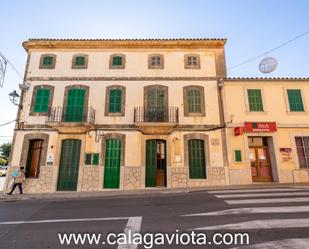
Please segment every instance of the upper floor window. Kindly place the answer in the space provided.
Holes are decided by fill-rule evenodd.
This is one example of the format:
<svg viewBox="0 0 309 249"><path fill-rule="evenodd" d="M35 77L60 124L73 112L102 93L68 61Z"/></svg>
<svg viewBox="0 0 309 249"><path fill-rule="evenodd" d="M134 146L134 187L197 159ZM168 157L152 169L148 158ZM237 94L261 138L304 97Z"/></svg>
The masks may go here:
<svg viewBox="0 0 309 249"><path fill-rule="evenodd" d="M110 64L110 69L124 69L125 67L125 55L121 54L114 54L110 56L110 61L109 66Z"/></svg>
<svg viewBox="0 0 309 249"><path fill-rule="evenodd" d="M52 54L45 54L41 56L40 61L40 67L38 68L43 69L54 69L55 67L56 59L56 55Z"/></svg>
<svg viewBox="0 0 309 249"><path fill-rule="evenodd" d="M289 106L290 112L304 112L304 107L302 99L301 90L299 89L288 89L287 91Z"/></svg>
<svg viewBox="0 0 309 249"><path fill-rule="evenodd" d="M106 92L106 102L105 115L108 116L124 116L125 110L125 88L121 86L108 86Z"/></svg>
<svg viewBox="0 0 309 249"><path fill-rule="evenodd" d="M200 56L196 54L187 54L186 56L185 54L184 61L185 65L185 69L200 69Z"/></svg>
<svg viewBox="0 0 309 249"><path fill-rule="evenodd" d="M249 111L252 112L263 112L264 110L263 105L262 94L260 89L248 89L247 91L248 97Z"/></svg>
<svg viewBox="0 0 309 249"><path fill-rule="evenodd" d="M204 88L201 86L188 86L184 87L184 116L205 116L205 109L204 92Z"/></svg>
<svg viewBox="0 0 309 249"><path fill-rule="evenodd" d="M51 105L53 96L54 87L52 86L35 86L33 91L32 102L31 106L30 115L47 115L48 109Z"/></svg>
<svg viewBox="0 0 309 249"><path fill-rule="evenodd" d="M157 54L151 54L153 55L149 55L148 60L148 68L151 69L163 69L164 67L164 59L163 55Z"/></svg>
<svg viewBox="0 0 309 249"><path fill-rule="evenodd" d="M73 57L72 64L72 68L77 69L85 69L87 68L88 60L88 56L86 55L74 55Z"/></svg>

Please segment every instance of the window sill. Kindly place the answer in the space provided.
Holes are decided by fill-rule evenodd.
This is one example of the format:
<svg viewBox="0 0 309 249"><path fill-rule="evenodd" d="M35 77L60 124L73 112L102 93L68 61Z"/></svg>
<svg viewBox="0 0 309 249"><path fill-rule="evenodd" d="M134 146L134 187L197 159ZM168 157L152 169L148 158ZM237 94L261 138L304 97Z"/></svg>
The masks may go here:
<svg viewBox="0 0 309 249"><path fill-rule="evenodd" d="M294 111L287 111L287 114L290 115L308 115L308 111L298 111L300 112Z"/></svg>
<svg viewBox="0 0 309 249"><path fill-rule="evenodd" d="M259 111L261 112L257 111L246 111L246 114L249 115L268 115L268 111Z"/></svg>

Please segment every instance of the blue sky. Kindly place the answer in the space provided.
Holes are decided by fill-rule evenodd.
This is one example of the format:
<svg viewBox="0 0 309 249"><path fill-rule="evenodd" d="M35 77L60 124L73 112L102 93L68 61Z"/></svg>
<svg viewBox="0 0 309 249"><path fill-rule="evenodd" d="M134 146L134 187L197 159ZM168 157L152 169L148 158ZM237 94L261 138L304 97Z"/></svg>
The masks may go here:
<svg viewBox="0 0 309 249"><path fill-rule="evenodd" d="M100 0L73 0L33 1L1 0L0 8L1 12L1 27L0 50L14 65L23 74L27 55L20 44L29 38L203 38L227 38L226 52L227 66L231 67L255 56L267 51L283 42L309 30L309 1L305 0L203 0L155 0L150 1L134 0L120 0L114 1ZM276 71L270 74L264 75L258 71L259 60L247 64L229 71L229 76L268 76L309 77L309 34L269 55L278 59L278 67ZM10 103L8 95L13 89L17 89L21 79L8 67L7 75L4 88L0 89L0 124L15 119L17 108ZM8 125L0 128L0 143L9 139L13 132L14 125Z"/></svg>

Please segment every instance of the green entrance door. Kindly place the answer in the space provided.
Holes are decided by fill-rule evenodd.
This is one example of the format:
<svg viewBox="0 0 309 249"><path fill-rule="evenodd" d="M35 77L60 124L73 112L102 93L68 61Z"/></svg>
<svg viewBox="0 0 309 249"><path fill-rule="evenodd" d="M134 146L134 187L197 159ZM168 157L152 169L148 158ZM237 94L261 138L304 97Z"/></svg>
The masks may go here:
<svg viewBox="0 0 309 249"><path fill-rule="evenodd" d="M66 106L65 117L65 121L68 122L79 122L83 121L84 111L85 111L84 107L85 97L85 89L77 88L73 88L68 91L68 96Z"/></svg>
<svg viewBox="0 0 309 249"><path fill-rule="evenodd" d="M62 141L60 164L60 165L57 190L62 191L76 191L77 187L78 175L79 171L80 153L81 145L81 141L76 139L68 139Z"/></svg>
<svg viewBox="0 0 309 249"><path fill-rule="evenodd" d="M147 140L146 143L146 187L162 187L166 186L166 142L163 140Z"/></svg>
<svg viewBox="0 0 309 249"><path fill-rule="evenodd" d="M105 160L104 181L104 188L119 188L120 176L120 172L121 152L121 141L118 139L108 139L107 141L106 139Z"/></svg>

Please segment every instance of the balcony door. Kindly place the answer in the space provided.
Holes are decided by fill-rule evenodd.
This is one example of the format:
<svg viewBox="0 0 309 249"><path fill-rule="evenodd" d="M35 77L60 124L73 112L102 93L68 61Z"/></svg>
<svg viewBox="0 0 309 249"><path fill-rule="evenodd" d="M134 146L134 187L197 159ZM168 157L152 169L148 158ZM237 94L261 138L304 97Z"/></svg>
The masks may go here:
<svg viewBox="0 0 309 249"><path fill-rule="evenodd" d="M165 86L148 86L147 88L146 86L145 97L145 114L144 120L147 122L166 122L168 118L168 93L167 89L169 89Z"/></svg>
<svg viewBox="0 0 309 249"><path fill-rule="evenodd" d="M85 104L85 99L86 91L85 89L77 88L73 88L69 90L68 91L68 95L66 105L65 116L64 120L67 122L79 122L83 121L84 114L85 110L84 106Z"/></svg>

